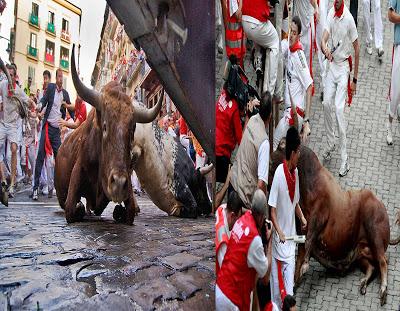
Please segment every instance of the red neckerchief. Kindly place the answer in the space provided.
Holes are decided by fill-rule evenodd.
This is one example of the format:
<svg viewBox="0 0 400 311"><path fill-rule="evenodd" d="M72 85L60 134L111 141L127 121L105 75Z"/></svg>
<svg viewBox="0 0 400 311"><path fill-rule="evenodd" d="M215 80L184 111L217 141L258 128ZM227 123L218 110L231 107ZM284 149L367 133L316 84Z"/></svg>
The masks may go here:
<svg viewBox="0 0 400 311"><path fill-rule="evenodd" d="M286 180L288 188L290 198L293 204L294 199L295 189L296 177L295 170L292 171L294 172L290 172L287 165L287 161L285 160L283 163L283 167Z"/></svg>
<svg viewBox="0 0 400 311"><path fill-rule="evenodd" d="M303 50L302 44L301 43L299 39L296 43L289 47L291 53L293 53L299 50Z"/></svg>
<svg viewBox="0 0 400 311"><path fill-rule="evenodd" d="M341 6L337 11L336 8L336 2L339 0L335 0L334 3L335 12L334 16L339 18L343 15L344 7L344 0L342 2Z"/></svg>
<svg viewBox="0 0 400 311"><path fill-rule="evenodd" d="M11 90L10 85L9 83L8 86L8 96L10 97L14 95ZM13 86L14 92L16 88L16 81L15 83L14 81Z"/></svg>
<svg viewBox="0 0 400 311"><path fill-rule="evenodd" d="M59 94L63 89L62 87L60 88L59 89L57 85L56 88L56 89Z"/></svg>

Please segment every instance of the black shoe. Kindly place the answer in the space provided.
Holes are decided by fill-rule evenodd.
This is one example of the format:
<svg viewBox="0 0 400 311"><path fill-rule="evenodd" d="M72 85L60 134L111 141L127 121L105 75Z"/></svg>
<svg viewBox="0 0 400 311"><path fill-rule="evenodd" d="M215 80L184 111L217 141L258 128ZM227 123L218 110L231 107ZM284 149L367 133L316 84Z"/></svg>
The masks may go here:
<svg viewBox="0 0 400 311"><path fill-rule="evenodd" d="M1 187L1 194L0 198L1 202L2 203L6 206L8 207L8 188L6 183L4 182L2 182Z"/></svg>

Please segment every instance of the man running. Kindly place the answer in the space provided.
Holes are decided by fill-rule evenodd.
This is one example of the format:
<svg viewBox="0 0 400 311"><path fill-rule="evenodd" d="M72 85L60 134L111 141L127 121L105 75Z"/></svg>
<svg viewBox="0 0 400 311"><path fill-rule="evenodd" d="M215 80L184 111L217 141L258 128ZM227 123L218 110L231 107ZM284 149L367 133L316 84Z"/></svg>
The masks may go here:
<svg viewBox="0 0 400 311"><path fill-rule="evenodd" d="M327 24L323 34L322 45L322 51L329 61L325 83L324 102L323 100L325 125L327 140L327 147L322 155L325 160L329 160L335 148L335 137L333 128L332 107L334 107L339 130L339 143L341 154L341 164L339 172L340 177L346 176L349 170L346 135L346 125L344 115L346 96L347 94L349 105L354 94L355 96L357 82L359 62L359 45L357 29L353 18L349 11L345 5L343 0L335 0L334 5L329 12L327 19ZM352 64L351 51L354 47L355 55L354 75L350 85L350 75ZM329 49L327 45L329 39Z"/></svg>

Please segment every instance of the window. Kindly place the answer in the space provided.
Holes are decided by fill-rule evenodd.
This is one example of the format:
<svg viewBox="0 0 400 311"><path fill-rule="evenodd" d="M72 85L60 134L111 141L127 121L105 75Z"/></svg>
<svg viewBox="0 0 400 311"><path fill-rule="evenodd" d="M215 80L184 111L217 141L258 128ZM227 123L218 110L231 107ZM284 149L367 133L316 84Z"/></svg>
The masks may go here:
<svg viewBox="0 0 400 311"><path fill-rule="evenodd" d="M38 4L34 3L32 3L32 14L37 17L38 17L39 13L37 12L39 12L39 8Z"/></svg>
<svg viewBox="0 0 400 311"><path fill-rule="evenodd" d="M62 31L68 33L69 33L69 24L68 20L67 20L63 18L62 21Z"/></svg>
<svg viewBox="0 0 400 311"><path fill-rule="evenodd" d="M61 68L68 70L69 70L69 50L63 47L60 47L60 64Z"/></svg>
<svg viewBox="0 0 400 311"><path fill-rule="evenodd" d="M37 44L37 35L35 33L31 33L30 40L30 46L34 48L36 48Z"/></svg>
<svg viewBox="0 0 400 311"><path fill-rule="evenodd" d="M52 42L48 40L46 40L46 43L45 48L46 46L45 55L45 61L49 63L54 63L55 46L54 42Z"/></svg>
<svg viewBox="0 0 400 311"><path fill-rule="evenodd" d="M55 25L54 24L54 12L49 11L48 14L48 23Z"/></svg>
<svg viewBox="0 0 400 311"><path fill-rule="evenodd" d="M35 80L35 68L30 66L28 68L28 77L31 77L33 83Z"/></svg>

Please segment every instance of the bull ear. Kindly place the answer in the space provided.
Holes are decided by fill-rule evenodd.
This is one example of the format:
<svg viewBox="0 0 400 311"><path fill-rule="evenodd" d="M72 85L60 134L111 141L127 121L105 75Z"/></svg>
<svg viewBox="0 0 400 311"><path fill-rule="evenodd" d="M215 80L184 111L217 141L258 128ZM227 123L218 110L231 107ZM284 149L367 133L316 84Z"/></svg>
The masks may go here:
<svg viewBox="0 0 400 311"><path fill-rule="evenodd" d="M159 99L156 105L150 109L145 108L138 105L138 104L134 103L134 118L135 122L140 123L149 123L153 121L157 116L161 109L164 97L164 90L162 89L160 98Z"/></svg>
<svg viewBox="0 0 400 311"><path fill-rule="evenodd" d="M71 66L72 78L74 85L75 88L78 94L83 100L91 105L97 110L99 111L101 108L101 94L98 92L94 90L87 88L82 82L79 78L78 74L77 73L75 62L75 44L73 44L71 59Z"/></svg>
<svg viewBox="0 0 400 311"><path fill-rule="evenodd" d="M207 165L199 169L201 175L205 176L206 175L211 172L213 168L213 164L208 164L210 165Z"/></svg>

